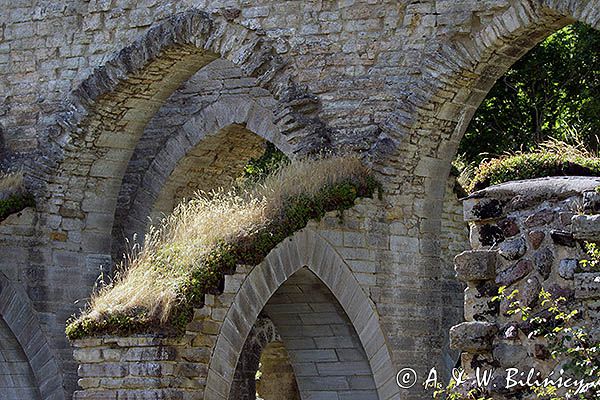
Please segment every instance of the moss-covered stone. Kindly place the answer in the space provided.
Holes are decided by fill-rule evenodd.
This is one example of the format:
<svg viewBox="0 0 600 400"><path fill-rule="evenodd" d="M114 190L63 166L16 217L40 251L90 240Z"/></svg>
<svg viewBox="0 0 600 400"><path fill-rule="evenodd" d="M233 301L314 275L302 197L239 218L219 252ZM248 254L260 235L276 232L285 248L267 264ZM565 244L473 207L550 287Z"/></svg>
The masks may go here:
<svg viewBox="0 0 600 400"><path fill-rule="evenodd" d="M537 152L533 153L523 153L491 160L480 165L468 189L472 192L494 185L510 181L536 178L552 176L600 176L600 158L556 154L554 153Z"/></svg>

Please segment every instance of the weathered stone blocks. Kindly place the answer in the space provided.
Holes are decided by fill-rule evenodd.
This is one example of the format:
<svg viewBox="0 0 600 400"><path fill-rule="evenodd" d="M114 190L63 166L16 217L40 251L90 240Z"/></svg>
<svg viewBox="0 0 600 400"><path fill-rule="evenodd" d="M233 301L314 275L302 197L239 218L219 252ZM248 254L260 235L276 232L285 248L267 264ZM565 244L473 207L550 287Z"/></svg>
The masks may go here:
<svg viewBox="0 0 600 400"><path fill-rule="evenodd" d="M585 240L595 242L600 242L600 214L598 215L577 215L572 218L572 222L573 236L577 239L581 240Z"/></svg>
<svg viewBox="0 0 600 400"><path fill-rule="evenodd" d="M578 261L587 257L581 246L584 240L594 240L598 226L597 215L573 215L573 207L584 199L591 204L595 198L587 190L598 182L595 177L586 182L578 177L572 184L563 178L550 178L531 185L526 181L515 184L511 183L487 189L465 202L465 215L471 218L471 233L473 250L465 252L454 258L457 275L469 284L465 293L465 322L452 328L450 334L452 346L462 351L463 368L472 373L478 367L502 369L514 367L527 371L531 368L550 373L556 366L545 339L531 336L532 326L527 322L522 321L520 313L514 313L515 306L529 307L531 312L536 313L542 306L539 295L543 288L554 298L565 297L568 307L578 309L582 319L580 323L589 328L593 337L598 336L598 302L600 298L600 272L582 272ZM521 389L507 391L491 386L487 388L501 399L515 398ZM496 298L499 286L507 286L503 295Z"/></svg>
<svg viewBox="0 0 600 400"><path fill-rule="evenodd" d="M473 281L494 279L495 273L497 252L486 250L475 250L463 252L455 257L455 268L458 278L464 282Z"/></svg>
<svg viewBox="0 0 600 400"><path fill-rule="evenodd" d="M450 342L452 348L457 349L471 353L481 353L491 349L493 340L498 331L498 327L493 323L478 321L472 321L470 322L464 322L451 328L450 333Z"/></svg>

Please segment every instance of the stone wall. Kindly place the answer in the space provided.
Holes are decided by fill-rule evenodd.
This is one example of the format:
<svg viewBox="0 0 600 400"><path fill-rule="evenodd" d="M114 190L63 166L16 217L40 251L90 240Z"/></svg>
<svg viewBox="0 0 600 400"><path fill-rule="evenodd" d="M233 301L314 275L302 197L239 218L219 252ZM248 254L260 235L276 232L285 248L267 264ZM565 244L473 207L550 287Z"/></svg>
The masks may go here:
<svg viewBox="0 0 600 400"><path fill-rule="evenodd" d="M144 223L174 169L153 167L147 182L130 166L176 165L190 148L201 142L200 131L169 130L180 126L172 117L181 110L183 119L207 116L194 114L211 99L225 100L212 115L231 116L230 124L240 117L250 131L268 141L271 127L292 154L328 149L353 149L373 167L386 192L382 202L356 208L340 226L334 219L322 223L328 233L378 313L396 369L410 366L426 372L434 359L437 365L451 365L453 357L444 355L445 331L457 309L457 286L447 269L454 228L444 207L451 159L471 116L495 80L523 54L550 33L576 20L598 27L600 0L510 0L337 1L123 0L59 1L17 0L6 3L0 16L0 127L3 144L1 165L24 166L29 187L36 193L36 210L0 223L0 269L25 293L62 373L60 385L67 396L76 388L76 366L64 334L64 321L84 305L101 271L107 271L121 252L114 238L122 239L125 226L142 236ZM138 180L153 193L129 191ZM162 157L138 157L160 149ZM203 132L209 135L224 127L215 125Z"/></svg>
<svg viewBox="0 0 600 400"><path fill-rule="evenodd" d="M177 340L156 336L110 337L76 340L74 355L79 364L79 386L83 389L75 393L74 399L115 399L135 395L163 399L193 398L228 399L234 393L248 394L247 379L240 379L249 372L250 361L260 355L267 343L280 338L287 351L301 398L321 400L336 398L387 399L397 397L399 389L395 382L395 372L377 313L347 266L323 238L308 228L277 246L262 263L256 266L238 266L235 274L226 276L223 294L216 296L207 294L204 307L195 311L194 320L187 326L185 335ZM272 332L266 340L258 340L266 316L271 321L279 336Z"/></svg>
<svg viewBox="0 0 600 400"><path fill-rule="evenodd" d="M600 273L583 271L578 262L586 257L582 244L584 240L600 242L600 227L597 214L600 198L595 190L600 184L599 178L568 178L564 177L512 182L492 187L473 194L464 203L465 219L470 222L470 237L472 250L461 253L454 261L458 278L468 284L465 293L465 322L451 328L451 339L453 347L462 351L462 365L472 378L477 369L495 369L497 380L492 381L488 388L500 398L515 398L517 392L526 392L526 388L517 386L506 392L506 368L516 368L525 374L516 378L525 379L531 368L539 372L542 379L554 372L556 380L559 376L557 364L551 357L548 343L544 338L528 337L532 330L532 323L521 321L521 314L509 315L511 302L518 301L523 307L531 307L531 315L538 315L542 307L539 293L542 288L556 298L565 296L571 309L580 309L582 319L576 323L588 327L596 341L600 338L598 327L600 323L597 312L600 295ZM500 286L507 286L506 295L518 290L515 298L492 301Z"/></svg>

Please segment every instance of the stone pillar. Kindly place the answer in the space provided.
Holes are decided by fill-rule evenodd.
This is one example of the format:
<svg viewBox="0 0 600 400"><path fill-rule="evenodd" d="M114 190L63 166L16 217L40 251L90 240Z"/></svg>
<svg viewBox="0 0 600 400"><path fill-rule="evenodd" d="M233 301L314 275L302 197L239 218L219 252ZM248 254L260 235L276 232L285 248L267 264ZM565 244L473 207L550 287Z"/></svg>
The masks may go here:
<svg viewBox="0 0 600 400"><path fill-rule="evenodd" d="M469 196L464 202L464 217L470 224L470 239L472 250L461 253L455 259L455 268L458 278L467 284L464 298L465 322L452 327L450 334L452 347L462 351L462 365L471 377L480 366L480 371L495 369L496 377L487 387L497 398L515 398L515 391L526 391L521 386L506 392L506 370L513 367L525 373L525 378L531 367L538 371L543 379L558 368L543 338L527 338L532 328L517 315L508 314L510 303L517 300L524 306L531 308L533 315L541 309L538 293L543 288L555 297L564 297L570 301L570 306L581 310L583 318L581 323L593 327L598 333L600 297L600 273L583 271L578 262L584 257L583 241L600 242L600 215L593 215L600 211L600 194L595 190L600 184L599 178L562 177L512 182L488 188ZM507 286L506 293L519 292L513 300L492 301L500 286Z"/></svg>

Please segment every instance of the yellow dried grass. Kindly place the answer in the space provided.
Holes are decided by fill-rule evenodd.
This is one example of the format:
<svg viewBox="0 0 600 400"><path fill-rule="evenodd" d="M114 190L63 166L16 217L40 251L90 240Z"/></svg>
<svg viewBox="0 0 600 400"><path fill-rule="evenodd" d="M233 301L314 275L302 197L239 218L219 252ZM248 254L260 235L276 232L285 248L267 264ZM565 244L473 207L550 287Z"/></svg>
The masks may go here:
<svg viewBox="0 0 600 400"><path fill-rule="evenodd" d="M276 218L282 211L287 199L300 195L314 195L324 188L357 176L366 176L368 171L358 158L351 156L327 158L323 157L293 161L266 178L264 182L251 188L239 188L223 189L210 193L199 193L191 200L180 204L171 215L163 219L157 228L151 228L145 237L141 250L133 252L123 272L114 279L114 283L98 291L91 299L89 311L82 316L99 320L102 315L133 312L140 309L147 310L151 318L159 318L164 322L178 303L178 289L191 271L217 242L233 240L237 237L250 235Z"/></svg>

